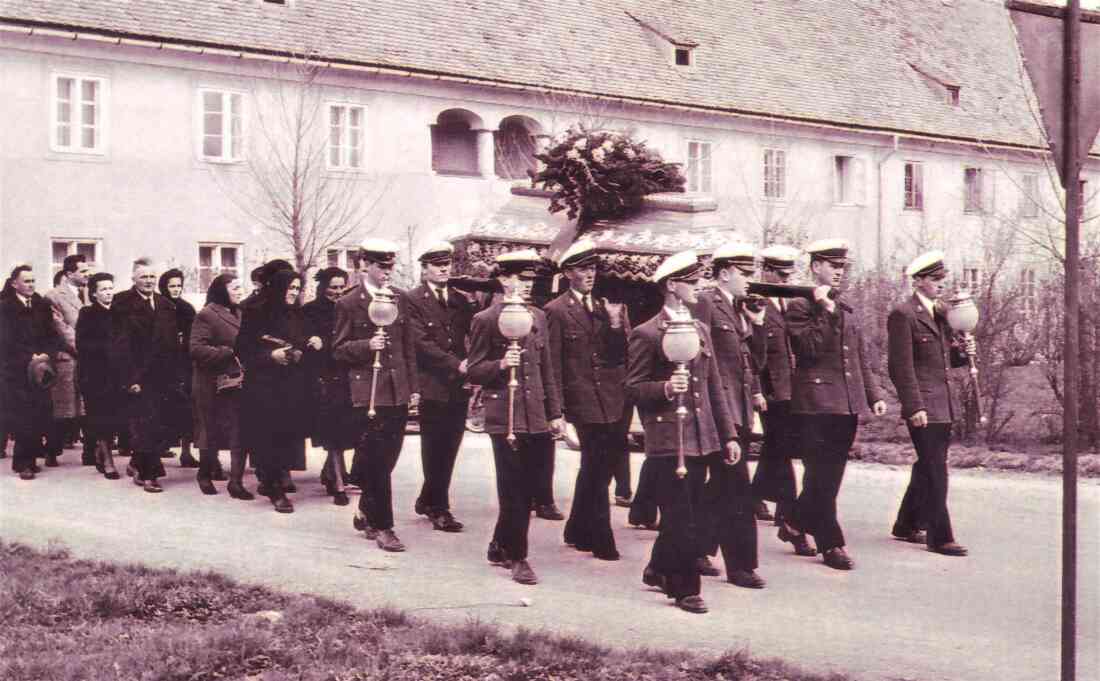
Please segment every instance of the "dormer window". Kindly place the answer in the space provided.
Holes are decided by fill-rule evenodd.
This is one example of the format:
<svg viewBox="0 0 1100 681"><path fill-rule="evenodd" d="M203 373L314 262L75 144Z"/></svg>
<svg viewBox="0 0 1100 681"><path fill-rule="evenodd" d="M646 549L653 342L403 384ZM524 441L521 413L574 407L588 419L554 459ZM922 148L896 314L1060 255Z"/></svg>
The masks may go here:
<svg viewBox="0 0 1100 681"><path fill-rule="evenodd" d="M956 85L946 85L947 97L947 102L953 106L958 106L960 102L960 87Z"/></svg>
<svg viewBox="0 0 1100 681"><path fill-rule="evenodd" d="M692 52L690 48L684 47L674 47L674 64L677 66L686 67L692 65Z"/></svg>

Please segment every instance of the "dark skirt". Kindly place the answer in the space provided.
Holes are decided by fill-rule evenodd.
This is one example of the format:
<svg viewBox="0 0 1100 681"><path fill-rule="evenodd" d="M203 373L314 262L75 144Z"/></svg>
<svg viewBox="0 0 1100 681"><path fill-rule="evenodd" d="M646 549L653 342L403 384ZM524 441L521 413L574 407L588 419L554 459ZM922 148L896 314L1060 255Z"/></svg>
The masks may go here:
<svg viewBox="0 0 1100 681"><path fill-rule="evenodd" d="M331 450L346 450L354 448L356 439L356 428L352 418L352 410L349 394L349 387L345 376L337 375L315 377L313 384L313 396L316 410L310 435L313 446Z"/></svg>

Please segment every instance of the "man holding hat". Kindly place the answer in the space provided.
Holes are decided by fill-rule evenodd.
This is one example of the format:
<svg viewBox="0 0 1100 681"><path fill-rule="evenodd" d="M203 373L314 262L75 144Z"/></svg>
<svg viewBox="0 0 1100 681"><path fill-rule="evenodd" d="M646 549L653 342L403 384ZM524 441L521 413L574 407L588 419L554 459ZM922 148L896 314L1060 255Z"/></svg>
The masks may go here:
<svg viewBox="0 0 1100 681"><path fill-rule="evenodd" d="M358 434L353 460L352 477L360 482L362 491L353 523L355 529L363 531L385 551L396 552L404 551L405 547L394 532L391 475L401 452L410 405L419 400L419 381L415 342L407 299L401 292L389 288L398 249L395 243L381 239L367 238L356 253L355 263L360 282L358 290L337 300L333 347L333 358L347 365L354 423ZM397 307L397 318L380 334L369 313L371 302L379 296L391 298ZM374 392L375 415L369 414L376 355L381 363Z"/></svg>
<svg viewBox="0 0 1100 681"><path fill-rule="evenodd" d="M616 561L619 557L611 527L608 489L615 467L627 453L627 431L630 413L623 389L626 372L627 328L623 305L595 298L593 292L599 259L596 243L582 238L563 252L558 263L571 288L545 306L549 327L549 339L554 371L566 420L575 426L581 449L580 468L576 479L573 503L564 533L565 542L580 551L591 551L595 558Z"/></svg>
<svg viewBox="0 0 1100 681"><path fill-rule="evenodd" d="M884 415L887 406L872 370L859 321L850 307L835 299L848 262L848 245L843 239L825 239L810 244L806 249L811 258L810 267L815 287L813 300L793 299L788 307L786 320L797 367L793 376L791 411L799 418L804 446L803 460L805 469L802 492L797 500L795 517L788 521L795 529L813 536L827 566L840 570L851 570L854 564L845 550L845 540L837 515L837 500L850 448L856 435L859 416L871 409L876 416Z"/></svg>
<svg viewBox="0 0 1100 681"><path fill-rule="evenodd" d="M793 352L784 317L788 304L787 298L770 298L764 308L764 328L766 336L766 359L760 366L760 383L766 403L762 413L764 425L764 440L753 481L753 488L760 505L767 511L764 499L776 501L775 521L779 526L779 539L793 543L797 555L808 556L816 555L816 551L808 542L804 533L795 529L787 520L794 517L794 508L797 495L797 484L791 456L798 442L794 434L795 422L791 415L791 380L795 365ZM788 284L794 272L800 253L797 249L782 245L772 245L761 252L763 268L762 279L765 283ZM764 519L758 509L757 518Z"/></svg>
<svg viewBox="0 0 1100 681"><path fill-rule="evenodd" d="M952 334L939 301L945 289L946 270L942 251L933 251L917 256L906 269L906 274L913 280L913 297L895 306L888 316L888 369L901 403L901 415L906 422L917 456L892 532L896 538L915 543L926 543L929 550L949 556L965 556L968 550L954 541L947 504L948 484L947 454L953 420L959 412L949 385L949 368L965 366L968 362L967 354L977 351L972 337L964 349L952 343Z"/></svg>
<svg viewBox="0 0 1100 681"><path fill-rule="evenodd" d="M755 310L746 303L748 282L755 270L755 248L749 243L733 242L719 247L712 255L711 268L715 287L698 294L698 304L694 306L695 316L710 331L724 394L737 430L739 447L747 453L756 408L765 406L755 367L764 361L765 340L763 328L764 311L760 305ZM757 535L750 476L744 455L734 466L728 466L718 454L707 456L709 473L706 491L708 524L704 555L699 568L703 575L717 575L718 571L707 558L721 549L729 582L746 588L763 588L766 582L754 572L758 565Z"/></svg>
<svg viewBox="0 0 1100 681"><path fill-rule="evenodd" d="M724 392L711 336L705 325L692 319L687 306L698 301L696 290L703 268L693 250L670 255L651 276L662 292L665 306L653 318L632 330L629 337L627 385L628 398L636 404L645 430L646 463L651 467L661 522L648 564L643 573L643 583L661 588L682 609L696 614L708 611L702 596L698 560L702 556L703 530L702 497L709 455L722 452L728 465L736 465L741 459L735 420ZM699 338L699 352L683 372L664 355L662 344L669 327L673 324L691 324ZM687 472L684 478L677 476L678 438L677 397L682 397L688 416L684 423L683 451Z"/></svg>
<svg viewBox="0 0 1100 681"><path fill-rule="evenodd" d="M558 388L553 371L545 313L529 304L525 305L533 320L530 333L519 341L521 349L509 349L509 341L498 327L504 307L517 297L526 299L534 282L541 259L533 249L504 253L496 258L496 276L505 290L505 298L473 317L468 369L470 381L481 386L485 413L485 430L490 436L493 448L499 509L497 523L486 556L490 563L510 568L513 580L522 584L536 584L537 578L528 561L528 534L531 501L553 465L555 442L552 436L564 429ZM512 413L512 429L515 435L514 445L507 440L509 421L509 382L512 369L518 382Z"/></svg>
<svg viewBox="0 0 1100 681"><path fill-rule="evenodd" d="M415 504L415 512L428 517L437 531L460 532L464 526L452 516L449 501L449 488L457 455L465 430L469 396L466 386L468 368L466 342L476 307L465 295L448 286L454 247L448 242L439 242L429 247L419 258L423 282L408 292L407 300L413 326L422 394L419 411L421 454L424 482Z"/></svg>

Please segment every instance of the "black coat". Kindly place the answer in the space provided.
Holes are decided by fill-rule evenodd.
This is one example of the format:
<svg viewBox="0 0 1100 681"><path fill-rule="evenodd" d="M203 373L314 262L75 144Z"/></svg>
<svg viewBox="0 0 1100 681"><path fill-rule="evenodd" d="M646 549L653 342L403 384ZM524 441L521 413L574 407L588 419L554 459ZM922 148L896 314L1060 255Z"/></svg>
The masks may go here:
<svg viewBox="0 0 1100 681"><path fill-rule="evenodd" d="M23 304L14 292L0 299L0 375L2 382L0 389L4 426L18 437L32 437L44 432L49 426L52 410L49 390L31 386L26 369L34 354L47 354L52 358L63 349L63 341L55 326L51 304L36 293L32 295L30 308Z"/></svg>
<svg viewBox="0 0 1100 681"><path fill-rule="evenodd" d="M407 296L415 340L422 398L439 402L464 401L468 396L468 391L463 387L467 377L458 371L459 364L468 357L467 339L476 307L465 295L452 288L448 291L446 308L440 304L428 284L422 284L408 291Z"/></svg>
<svg viewBox="0 0 1100 681"><path fill-rule="evenodd" d="M760 382L765 398L770 402L790 401L791 397L791 380L794 367L794 357L787 331L785 319L782 312L775 302L769 300L765 307L766 361L760 367Z"/></svg>
<svg viewBox="0 0 1100 681"><path fill-rule="evenodd" d="M319 337L324 345L320 351L308 350L303 359L310 383L313 410L310 437L313 444L328 449L344 450L354 447L356 439L350 412L351 406L349 390L347 367L335 359L332 354L336 314L336 303L323 297L318 297L302 307L306 325L306 337Z"/></svg>
<svg viewBox="0 0 1100 681"><path fill-rule="evenodd" d="M260 305L242 310L241 328L236 341L236 353L243 365L245 374L242 398L241 421L243 446L261 450L273 446L286 446L287 440L304 439L307 435L311 424L308 375L301 362L282 366L271 357L271 353L281 346L262 339L265 335L285 341L302 352L306 353L306 324L302 309L296 306Z"/></svg>
<svg viewBox="0 0 1100 681"><path fill-rule="evenodd" d="M722 381L723 391L727 397L732 415L737 425L745 433L751 430L754 410L752 396L761 392L756 368L763 363L766 346L766 338L763 326L749 324L739 310L735 310L723 292L715 288L701 293L697 303L692 310L695 317L709 329Z"/></svg>
<svg viewBox="0 0 1100 681"><path fill-rule="evenodd" d="M952 423L960 413L950 386L949 368L964 366L968 361L964 353L951 343L953 333L942 315L931 317L915 293L910 299L896 306L888 316L888 368L890 377L896 388L901 405L901 416L906 419L920 411L926 411L929 423Z"/></svg>
<svg viewBox="0 0 1100 681"><path fill-rule="evenodd" d="M155 310L136 290L132 288L117 295L111 309L122 317L125 334L120 340L120 353L126 386L140 385L140 393L128 396L126 414L128 419L131 449L140 452L158 452L168 445L171 435L166 432L166 413L178 398L177 368L179 340L175 305L166 297L153 292Z"/></svg>
<svg viewBox="0 0 1100 681"><path fill-rule="evenodd" d="M369 349L369 343L378 328L370 319L368 310L372 297L364 287L346 293L336 304L336 319L333 337L333 353L335 358L347 368L351 400L354 407L364 409L369 406L374 362L376 352ZM399 316L386 330L389 339L385 349L379 354L382 367L379 371L375 395L375 406L404 406L409 404L410 395L420 392L416 350L407 296L402 292L395 290Z"/></svg>
<svg viewBox="0 0 1100 681"><path fill-rule="evenodd" d="M125 366L126 359L122 352L123 342L126 336L125 319L113 309L102 308L97 302L81 309L77 320L75 342L80 357L87 360L77 364L79 390L83 398L90 427L98 433L110 433L124 426L125 422L124 411L128 402Z"/></svg>

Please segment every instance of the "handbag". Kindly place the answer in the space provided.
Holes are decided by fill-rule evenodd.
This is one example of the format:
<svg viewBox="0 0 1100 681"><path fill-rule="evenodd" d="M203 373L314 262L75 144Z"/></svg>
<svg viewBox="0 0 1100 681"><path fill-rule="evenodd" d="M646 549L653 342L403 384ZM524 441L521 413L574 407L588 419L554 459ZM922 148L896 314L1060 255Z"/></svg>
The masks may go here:
<svg viewBox="0 0 1100 681"><path fill-rule="evenodd" d="M243 385L244 375L243 369L238 358L233 357L238 369L233 373L228 372L220 374L216 376L216 394L223 394L240 389Z"/></svg>

